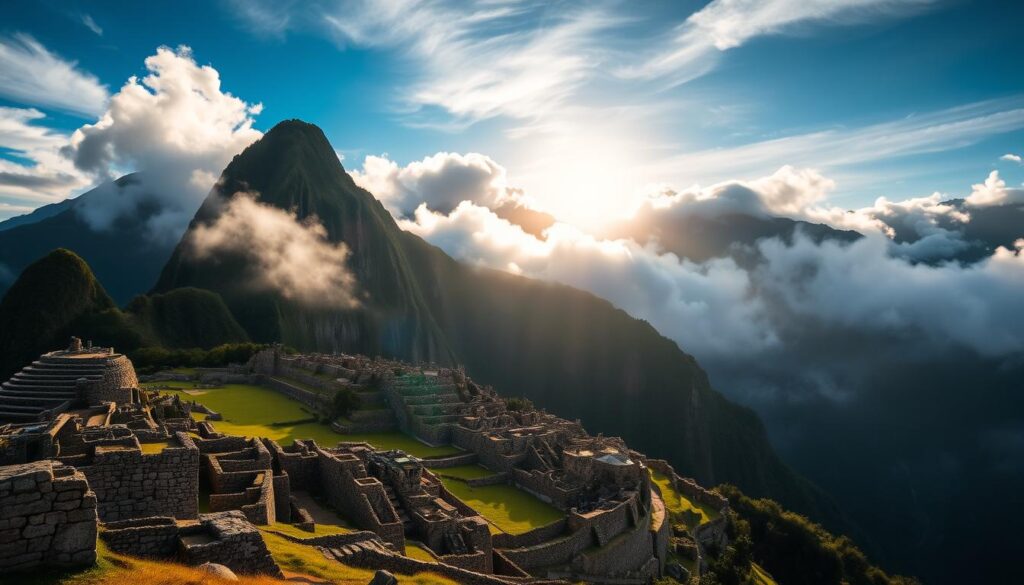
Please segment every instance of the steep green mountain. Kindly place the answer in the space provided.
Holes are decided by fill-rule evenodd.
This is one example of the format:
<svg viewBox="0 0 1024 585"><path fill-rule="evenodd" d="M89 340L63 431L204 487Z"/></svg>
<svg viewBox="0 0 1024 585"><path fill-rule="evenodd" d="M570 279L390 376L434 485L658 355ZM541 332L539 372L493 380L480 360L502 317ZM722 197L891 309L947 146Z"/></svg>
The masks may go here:
<svg viewBox="0 0 1024 585"><path fill-rule="evenodd" d="M155 291L166 291L186 285L217 291L254 341L281 341L297 347L391 355L409 360L435 360L451 362L453 357L426 304L401 242L401 233L388 212L374 198L359 188L344 171L324 134L314 126L298 122L284 122L232 160L223 173L220 182L200 208L158 280ZM331 242L344 242L351 252L349 267L355 274L364 297L360 310L311 309L271 293L256 293L248 286L250 266L244 255L224 254L201 260L189 252L188 235L200 225L209 225L219 216L224 202L239 192L257 192L260 203L295 212L301 220L315 216L323 225Z"/></svg>
<svg viewBox="0 0 1024 585"><path fill-rule="evenodd" d="M5 379L44 352L65 346L70 336L74 335L127 352L143 346L196 347L208 348L227 343L247 341L247 337L218 296L212 292L185 288L168 294L137 298L125 311L119 310L84 260L73 252L58 248L27 267L0 301L0 379Z"/></svg>
<svg viewBox="0 0 1024 585"><path fill-rule="evenodd" d="M57 248L71 249L88 262L116 302L123 303L151 288L171 251L171 244L159 242L148 236L145 225L146 213L141 213L118 219L109 229L95 230L82 218L76 208L101 194L101 190L117 189L138 180L135 174L120 178L112 184L105 184L74 199L42 208L33 213L0 224L0 277L0 295L4 292L16 276L30 264ZM2 277L5 273L9 275L7 281Z"/></svg>
<svg viewBox="0 0 1024 585"><path fill-rule="evenodd" d="M360 352L464 364L473 378L493 384L505 393L522 395L564 416L578 417L591 429L626 437L641 450L666 457L705 483L732 482L757 495L770 495L818 518L835 516L823 499L774 455L757 415L715 393L697 362L643 321L633 319L604 300L572 288L462 265L416 236L401 231L382 205L348 177L320 129L297 120L280 123L231 162L220 185L208 197L161 275L156 291L192 286L217 291L254 341L278 340L304 350ZM345 242L353 251L349 264L369 300L356 310L307 308L273 294L248 290L245 259L228 254L196 258L188 243L192 231L214 222L228 200L241 191L255 192L261 203L295 211L299 219L318 217L332 242Z"/></svg>
<svg viewBox="0 0 1024 585"><path fill-rule="evenodd" d="M158 341L160 346L176 348L207 348L223 344L240 342L248 340L246 332L233 317L221 298L211 291L193 288L179 288L164 294L139 295L125 308L146 338Z"/></svg>
<svg viewBox="0 0 1024 585"><path fill-rule="evenodd" d="M86 317L93 317L115 308L114 302L95 278L88 265L78 255L59 248L27 267L21 276L11 287L0 302L0 366L0 377L6 378L9 374L35 359L41 352L55 348L52 344L65 345L67 340L61 338L69 324Z"/></svg>

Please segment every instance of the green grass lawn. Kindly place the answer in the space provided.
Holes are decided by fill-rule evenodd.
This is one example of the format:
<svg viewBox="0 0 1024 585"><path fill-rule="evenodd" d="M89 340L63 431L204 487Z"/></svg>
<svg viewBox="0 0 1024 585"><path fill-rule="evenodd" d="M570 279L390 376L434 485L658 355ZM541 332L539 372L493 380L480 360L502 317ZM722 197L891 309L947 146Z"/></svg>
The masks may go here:
<svg viewBox="0 0 1024 585"><path fill-rule="evenodd" d="M414 541L406 540L405 550L404 555L411 558L428 562L437 562L436 558L428 552L422 544Z"/></svg>
<svg viewBox="0 0 1024 585"><path fill-rule="evenodd" d="M171 446L171 441L158 441L160 442L148 443L140 443L141 451L144 454L157 454L163 451L164 448ZM179 446L176 441L175 442L175 446Z"/></svg>
<svg viewBox="0 0 1024 585"><path fill-rule="evenodd" d="M469 479L476 479L496 475L493 471L487 469L479 465L468 465L455 467L432 469L431 471L437 476L468 480Z"/></svg>
<svg viewBox="0 0 1024 585"><path fill-rule="evenodd" d="M493 533L495 529L512 534L520 534L551 523L565 515L559 510L526 492L505 484L477 487L471 487L463 480L441 477L442 482L449 491L475 510L491 523Z"/></svg>
<svg viewBox="0 0 1024 585"><path fill-rule="evenodd" d="M365 441L380 449L401 449L412 455L423 458L448 456L462 451L450 446L430 447L402 433L356 434L341 434L332 430L329 426L314 422L285 425L273 425L273 423L307 419L314 415L304 409L302 404L276 391L257 385L231 384L216 389L195 388L195 384L190 382L151 382L142 385L149 388L170 387L175 389L167 392L179 394L183 400L194 400L221 414L225 420L212 422L218 431L233 435L270 438L288 446L294 439L312 439L324 447L332 447L341 441ZM198 414L195 418L202 420L206 415Z"/></svg>
<svg viewBox="0 0 1024 585"><path fill-rule="evenodd" d="M719 517L719 512L711 507L691 501L673 488L669 478L652 470L652 480L660 488L663 500L671 518L676 521L681 518L688 527L693 528L692 522L685 520L689 518L697 518L697 525L705 524Z"/></svg>
<svg viewBox="0 0 1024 585"><path fill-rule="evenodd" d="M276 522L268 526L260 526L259 529L263 531L272 531L285 534L296 538L303 539L319 536L342 534L347 534L353 532L353 529L340 525L332 525L316 523L313 532L309 532L287 523Z"/></svg>

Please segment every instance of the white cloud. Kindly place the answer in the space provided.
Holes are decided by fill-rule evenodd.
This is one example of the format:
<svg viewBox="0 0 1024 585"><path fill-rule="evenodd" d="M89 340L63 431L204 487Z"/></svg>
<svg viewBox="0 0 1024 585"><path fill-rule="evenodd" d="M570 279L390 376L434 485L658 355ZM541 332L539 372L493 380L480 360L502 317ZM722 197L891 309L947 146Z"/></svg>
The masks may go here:
<svg viewBox="0 0 1024 585"><path fill-rule="evenodd" d="M633 218L641 223L652 215L741 213L768 217L784 211L793 216L857 228L866 236L852 243L826 240L818 245L799 233L790 244L773 238L759 240L754 255L744 255L742 264L729 257L695 263L662 251L655 240L643 247L630 239L604 239L559 222L547 230L544 238L532 236L485 207L489 183L477 182L480 193L460 195L461 202L449 212L434 211L420 204L412 218L399 221L401 227L417 234L463 261L578 287L607 299L636 317L644 319L703 361L718 366L735 362L738 354L755 371L759 360L796 364L795 355L846 351L844 344L852 344L848 363L870 363L872 349L913 342L913 353L930 354L963 348L988 356L1003 356L1024 350L1024 241L1015 249L1000 248L992 256L971 264L944 262L969 246L961 230L970 220L970 209L944 202L941 193L897 202L880 197L872 206L850 211L823 205L833 181L812 170L784 167L769 176L750 181L731 181L679 191L667 190L643 203ZM841 371L824 363L806 378L831 398L841 397ZM389 184L399 183L409 201L417 201L417 181L396 181L404 170L381 158ZM990 177L989 191L1006 188ZM447 153L443 160L459 160Z"/></svg>
<svg viewBox="0 0 1024 585"><path fill-rule="evenodd" d="M1020 163L1024 162L1024 158L1019 155L1011 153L1008 153L1001 156L999 160L1006 161Z"/></svg>
<svg viewBox="0 0 1024 585"><path fill-rule="evenodd" d="M94 33L99 36L103 36L104 31L95 21L91 15L87 14L82 14L81 19L84 26L85 26Z"/></svg>
<svg viewBox="0 0 1024 585"><path fill-rule="evenodd" d="M753 276L763 294L781 305L787 318L794 316L811 320L824 328L846 329L905 337L919 344L944 348L961 345L987 356L1004 356L1024 350L1024 267L1024 241L1018 241L1015 249L999 248L990 258L969 266L912 264L888 254L888 241L880 236L870 236L848 245L828 242L818 245L800 238L791 247L769 239L760 246L765 260Z"/></svg>
<svg viewBox="0 0 1024 585"><path fill-rule="evenodd" d="M998 171L991 171L984 183L973 185L972 192L966 199L967 203L973 206L986 206L1016 203L1024 203L1024 189L1018 188L1007 188L1005 181L1000 178Z"/></svg>
<svg viewBox="0 0 1024 585"><path fill-rule="evenodd" d="M109 188L76 209L95 230L107 229L121 216L151 208L155 202L159 208L146 220L153 238L167 242L175 242L230 158L263 135L253 128L253 116L261 110L260 104L250 104L222 90L220 76L213 67L197 65L188 47L173 49L162 47L144 61L149 74L140 80L133 76L110 100L109 106L96 123L84 125L73 133L64 153L73 160L77 168L104 180L133 171L143 171L139 181L123 189Z"/></svg>
<svg viewBox="0 0 1024 585"><path fill-rule="evenodd" d="M272 2L261 2L253 0L227 0L226 3L232 16L247 24L249 29L257 33L279 38L283 38L288 30L293 24L290 12L295 2L294 0L276 0Z"/></svg>
<svg viewBox="0 0 1024 585"><path fill-rule="evenodd" d="M732 351L759 351L776 343L773 332L763 320L763 308L757 299L750 297L750 280L730 259L717 260L701 265L683 261L670 254L659 254L630 240L600 240L562 223L548 229L546 240L537 239L488 210L467 201L462 203L450 215L438 214L420 206L413 220L400 222L402 227L417 234L456 257L468 262L571 285L591 292L609 300L636 317L650 321L664 334L677 340L689 351L699 354Z"/></svg>
<svg viewBox="0 0 1024 585"><path fill-rule="evenodd" d="M103 111L107 98L107 90L94 75L78 70L76 62L66 61L48 50L32 37L26 34L16 34L10 37L0 38L0 96L28 105L47 106L78 114L94 115Z"/></svg>
<svg viewBox="0 0 1024 585"><path fill-rule="evenodd" d="M260 203L254 194L237 193L225 205L217 219L211 225L200 224L191 233L187 242L190 251L200 259L225 252L244 256L250 264L250 285L258 290L272 290L291 300L310 306L329 308L353 308L359 305L356 294L356 279L347 267L349 251L345 244L328 242L326 229L314 217L300 223L295 214Z"/></svg>
<svg viewBox="0 0 1024 585"><path fill-rule="evenodd" d="M664 49L659 50L640 65L624 69L624 76L649 78L664 77L675 83L683 83L701 75L713 68L719 53L741 46L754 37L783 34L800 30L800 25L817 24L845 25L876 21L880 18L901 15L928 4L931 0L713 0L700 10L692 14L673 32Z"/></svg>
<svg viewBox="0 0 1024 585"><path fill-rule="evenodd" d="M0 148L8 149L26 163L20 163L0 158L0 198L8 215L13 215L16 210L30 210L35 206L64 198L74 190L87 186L92 180L75 168L72 163L60 154L60 148L68 143L68 136L37 124L45 118L45 114L35 109L0 107Z"/></svg>
<svg viewBox="0 0 1024 585"><path fill-rule="evenodd" d="M440 152L419 161L415 161L402 168L386 157L366 156L362 170L356 170L351 173L357 184L374 194L397 217L409 217L423 202L432 210L448 213L464 200L492 209L506 201L519 199L518 191L508 187L506 169L487 156L476 153L463 154Z"/></svg>

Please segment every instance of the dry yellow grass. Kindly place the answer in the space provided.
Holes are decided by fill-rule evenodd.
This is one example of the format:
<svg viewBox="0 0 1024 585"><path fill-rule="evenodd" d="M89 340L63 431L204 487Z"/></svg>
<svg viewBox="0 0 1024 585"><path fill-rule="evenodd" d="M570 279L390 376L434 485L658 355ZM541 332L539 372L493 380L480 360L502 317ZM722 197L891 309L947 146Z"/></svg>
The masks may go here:
<svg viewBox="0 0 1024 585"><path fill-rule="evenodd" d="M177 564L139 559L118 554L110 551L100 539L97 543L98 553L98 561L95 567L77 573L65 572L45 572L19 576L16 582L22 585L121 585L128 583L135 585L283 585L287 582L264 576L239 576L239 581L229 581L217 578L195 568Z"/></svg>
<svg viewBox="0 0 1024 585"><path fill-rule="evenodd" d="M345 585L364 585L372 579L375 571L352 567L327 559L315 548L291 542L277 535L264 533L264 538L272 554L289 578L285 580L264 576L239 575L236 582L216 578L195 568L174 563L140 559L115 553L109 550L100 539L97 543L98 561L94 567L83 571L42 571L22 575L0 577L0 583L16 583L20 585L276 585L294 585L304 582L318 584ZM454 581L432 573L423 573L411 576L397 575L400 583L419 585L455 585ZM17 579L8 582L7 577Z"/></svg>

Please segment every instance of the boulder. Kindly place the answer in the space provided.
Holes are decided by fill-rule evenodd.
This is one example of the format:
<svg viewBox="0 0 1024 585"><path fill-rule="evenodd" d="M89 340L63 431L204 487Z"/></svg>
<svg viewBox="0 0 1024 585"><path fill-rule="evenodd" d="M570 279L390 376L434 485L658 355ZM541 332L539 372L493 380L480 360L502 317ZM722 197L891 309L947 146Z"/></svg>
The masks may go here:
<svg viewBox="0 0 1024 585"><path fill-rule="evenodd" d="M369 585L397 585L398 581L396 577L393 574L386 570L377 570L373 578L369 583Z"/></svg>
<svg viewBox="0 0 1024 585"><path fill-rule="evenodd" d="M239 579L234 572L229 568L220 564L208 562L198 566L197 569L224 580L236 581Z"/></svg>

